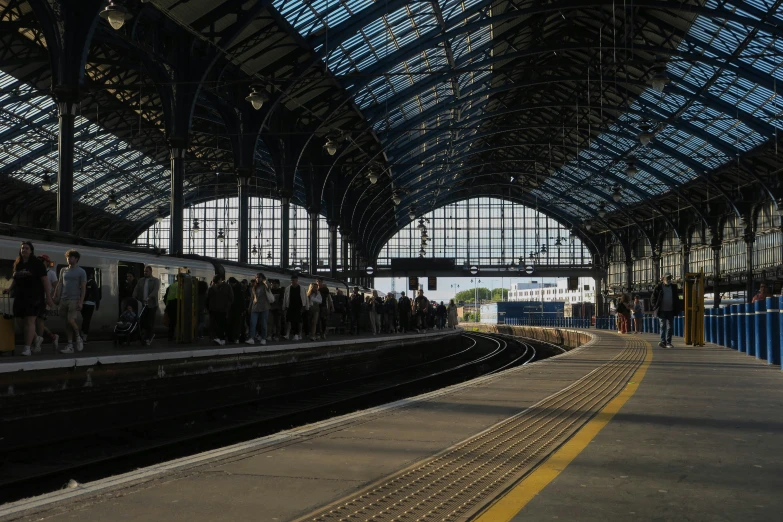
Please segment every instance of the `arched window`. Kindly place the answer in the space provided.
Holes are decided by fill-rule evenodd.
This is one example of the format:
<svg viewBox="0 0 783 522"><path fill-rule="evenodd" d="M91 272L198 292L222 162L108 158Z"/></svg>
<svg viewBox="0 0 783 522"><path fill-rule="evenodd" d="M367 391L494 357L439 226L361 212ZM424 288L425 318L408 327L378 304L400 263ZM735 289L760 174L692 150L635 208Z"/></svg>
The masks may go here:
<svg viewBox="0 0 783 522"><path fill-rule="evenodd" d="M703 226L696 226L692 232L690 238L691 250L689 260L689 272L698 273L700 269L704 271L705 276L713 275L714 269L714 259L713 252L710 245L712 240L712 236L709 229Z"/></svg>
<svg viewBox="0 0 783 522"><path fill-rule="evenodd" d="M238 197L218 199L192 205L184 210L184 253L229 260L238 260L238 240L239 236L238 213ZM281 205L278 199L250 197L250 219L248 260L250 264L281 266ZM299 266L310 273L315 271L309 265L309 248L310 232L308 212L302 207L291 203L289 227L289 266ZM169 217L165 217L161 222L154 225L138 236L134 243L169 249ZM325 218L319 215L318 234L318 257L316 270L325 271L329 269L328 226ZM338 270L342 264L342 259L338 252ZM342 239L338 233L338 250Z"/></svg>
<svg viewBox="0 0 783 522"><path fill-rule="evenodd" d="M625 258L625 250L621 244L615 243L609 247L609 260L607 275L607 281L609 288L613 291L617 292L627 287L627 272Z"/></svg>
<svg viewBox="0 0 783 522"><path fill-rule="evenodd" d="M529 207L495 198L480 197L453 203L424 214L400 230L381 248L377 262L379 266L389 266L392 258L408 258L419 257L422 248L421 231L417 228L421 219L430 239L424 249L424 257L453 258L458 266L473 264L481 266L507 266L513 263L540 265L582 266L591 264L591 254L578 238L570 236L568 229L553 219Z"/></svg>
<svg viewBox="0 0 783 522"><path fill-rule="evenodd" d="M661 255L661 275L671 273L675 281L681 281L682 277L682 254L680 242L674 230L669 230L665 235L662 242Z"/></svg>
<svg viewBox="0 0 783 522"><path fill-rule="evenodd" d="M760 210L755 223L756 233L754 248L754 268L764 268L775 267L783 263L782 254L783 235L781 232L781 217L777 212L775 205L772 201L768 201Z"/></svg>
<svg viewBox="0 0 783 522"><path fill-rule="evenodd" d="M634 288L638 290L643 288L653 283L653 271L652 248L647 238L643 236L636 239L632 244L633 272L632 280Z"/></svg>
<svg viewBox="0 0 783 522"><path fill-rule="evenodd" d="M723 228L723 238L721 249L721 259L720 268L722 274L730 274L743 272L747 269L746 260L746 247L743 238L743 224L737 215L731 215L725 222Z"/></svg>

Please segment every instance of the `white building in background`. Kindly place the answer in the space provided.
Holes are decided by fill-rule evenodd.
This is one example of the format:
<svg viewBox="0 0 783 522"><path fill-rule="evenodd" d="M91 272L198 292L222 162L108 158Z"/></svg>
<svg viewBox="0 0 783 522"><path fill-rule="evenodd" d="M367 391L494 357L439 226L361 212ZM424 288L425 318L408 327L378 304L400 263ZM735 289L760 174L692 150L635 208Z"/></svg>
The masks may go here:
<svg viewBox="0 0 783 522"><path fill-rule="evenodd" d="M590 277L579 278L578 283L579 290L573 291L568 291L568 279L558 279L556 284L547 283L543 284L535 283L520 283L512 284L509 293L508 301L534 301L576 303L584 302L594 303L595 293L594 279Z"/></svg>

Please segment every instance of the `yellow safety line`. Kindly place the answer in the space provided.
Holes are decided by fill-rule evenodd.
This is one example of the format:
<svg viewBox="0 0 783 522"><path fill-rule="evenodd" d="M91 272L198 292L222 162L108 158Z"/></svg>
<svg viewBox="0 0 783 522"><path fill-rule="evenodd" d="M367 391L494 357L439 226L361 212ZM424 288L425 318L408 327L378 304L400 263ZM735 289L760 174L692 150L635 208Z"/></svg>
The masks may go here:
<svg viewBox="0 0 783 522"><path fill-rule="evenodd" d="M587 446L593 439L609 422L613 417L634 394L643 379L652 360L652 348L648 342L644 341L647 346L645 359L643 363L632 376L626 387L568 441L542 464L520 482L511 490L488 508L476 520L480 522L496 522L509 521L520 511L570 464Z"/></svg>

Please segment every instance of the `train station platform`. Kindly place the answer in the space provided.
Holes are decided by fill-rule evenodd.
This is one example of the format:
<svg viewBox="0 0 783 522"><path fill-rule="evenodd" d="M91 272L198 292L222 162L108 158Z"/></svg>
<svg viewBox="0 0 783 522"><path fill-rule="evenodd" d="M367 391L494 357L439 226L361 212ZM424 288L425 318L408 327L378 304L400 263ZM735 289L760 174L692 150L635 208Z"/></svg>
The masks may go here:
<svg viewBox="0 0 783 522"><path fill-rule="evenodd" d="M613 332L589 330L590 342L565 354L411 398L280 433L0 507L4 520L178 521L255 520L595 520L776 520L783 511L783 458L779 449L782 428L783 374L760 361L719 346L687 347L675 340L674 349L659 349L655 335L620 335Z"/></svg>
<svg viewBox="0 0 783 522"><path fill-rule="evenodd" d="M115 346L112 341L93 341L85 345L84 351L68 354L55 352L51 344L44 344L42 352L31 356L7 355L0 357L0 374L23 371L27 372L68 368L77 368L132 363L159 362L259 354L277 352L289 352L315 348L328 349L340 347L356 347L367 344L375 345L384 343L432 337L438 338L455 331L428 330L422 333L389 334L333 335L324 340L313 341L307 340L289 340L269 341L266 345L238 343L219 346L208 340L202 340L187 344L181 344L156 339L151 346L141 346L137 343Z"/></svg>

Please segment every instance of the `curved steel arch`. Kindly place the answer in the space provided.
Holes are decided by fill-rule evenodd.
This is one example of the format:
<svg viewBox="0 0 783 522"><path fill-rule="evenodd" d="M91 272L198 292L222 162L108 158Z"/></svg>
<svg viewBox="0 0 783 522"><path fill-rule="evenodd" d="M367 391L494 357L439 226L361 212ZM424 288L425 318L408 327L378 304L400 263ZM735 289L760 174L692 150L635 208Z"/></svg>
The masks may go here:
<svg viewBox="0 0 783 522"><path fill-rule="evenodd" d="M615 202L609 196L593 187L589 185L585 188L597 196L611 203L641 230L643 234L647 235L647 231L624 206L620 206ZM558 194L553 194L553 196L565 199L585 210L588 214L592 214L592 208L574 199L564 191ZM642 201L659 212L666 222L673 225L670 220L660 208L660 207L648 198L642 198ZM569 175L571 186L580 186L583 181L572 177ZM488 176L493 174L482 173L472 176L466 177L466 179L474 179ZM609 229L616 233L607 220L598 217ZM381 219L385 217L388 212L388 209L378 219L374 220L376 224ZM372 219L376 214L379 207L374 207L374 210L370 217ZM364 213L361 220L364 221ZM535 189L540 191L540 188Z"/></svg>
<svg viewBox="0 0 783 522"><path fill-rule="evenodd" d="M382 214L373 220L374 224L372 230L368 231L365 226L365 231L362 237L368 236L368 232L374 231L378 223L389 213L387 208ZM588 212L591 210L586 205L570 196L564 196L562 197L574 205L584 209ZM561 219L566 219L574 224L582 219L577 216L573 216L570 214L562 213ZM495 183L493 187L508 187L512 189L519 189L519 187L511 184ZM610 224L602 218L598 218L606 227L614 233L617 233ZM429 196L420 194L418 198L411 203L415 203ZM533 194L528 194L528 197L533 198L538 206L539 200ZM376 206L371 217L375 215L380 207ZM470 187L458 190L470 190ZM368 223L363 218L362 223ZM357 229L357 234L360 232Z"/></svg>

